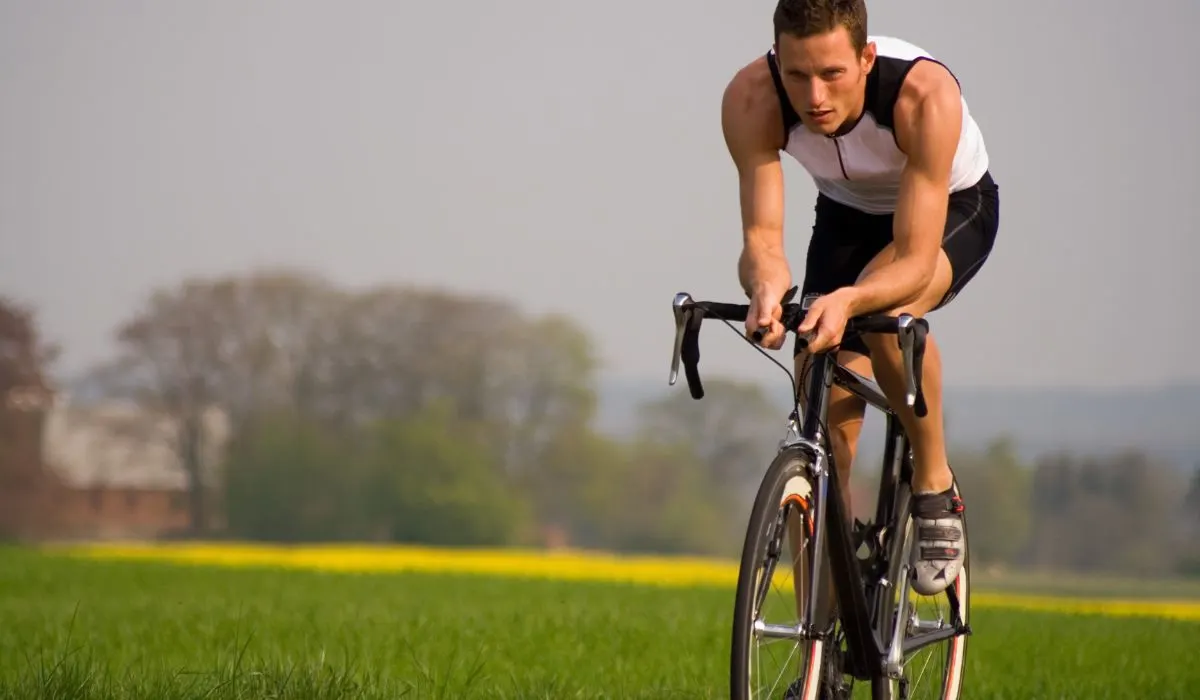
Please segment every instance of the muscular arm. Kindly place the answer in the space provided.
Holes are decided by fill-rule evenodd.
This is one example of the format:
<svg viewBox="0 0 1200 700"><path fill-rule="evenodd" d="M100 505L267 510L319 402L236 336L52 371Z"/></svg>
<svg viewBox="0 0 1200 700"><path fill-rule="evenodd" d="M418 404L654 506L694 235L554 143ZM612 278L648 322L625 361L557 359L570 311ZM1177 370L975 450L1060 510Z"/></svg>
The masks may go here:
<svg viewBox="0 0 1200 700"><path fill-rule="evenodd" d="M763 88L763 73L771 81L765 65L752 64L740 71L731 81L724 92L721 109L722 128L726 144L737 170L743 235L743 247L738 263L738 278L747 295L778 299L791 287L791 276L785 254L783 239L783 216L784 198L782 169L779 156L779 146L782 142L782 121L777 103L771 104L774 93Z"/></svg>
<svg viewBox="0 0 1200 700"><path fill-rule="evenodd" d="M876 312L910 303L919 297L933 278L942 241L947 213L950 171L960 136L962 112L959 88L954 78L939 65L922 61L909 73L895 107L895 126L898 145L907 155L907 163L902 174L894 223L895 257L866 276L851 288L850 316Z"/></svg>

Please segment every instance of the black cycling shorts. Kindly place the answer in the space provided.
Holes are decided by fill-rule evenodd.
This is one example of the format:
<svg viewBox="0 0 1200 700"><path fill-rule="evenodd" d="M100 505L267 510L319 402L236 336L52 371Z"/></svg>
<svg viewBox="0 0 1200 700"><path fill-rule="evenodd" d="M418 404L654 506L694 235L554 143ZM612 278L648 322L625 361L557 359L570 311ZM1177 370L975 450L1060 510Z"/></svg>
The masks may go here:
<svg viewBox="0 0 1200 700"><path fill-rule="evenodd" d="M893 214L869 214L840 204L822 194L817 197L815 222L807 253L805 271L801 294L825 294L856 283L861 272L880 251L893 240ZM999 217L998 187L987 171L973 187L950 194L942 246L953 270L950 288L934 309L947 305L976 274L991 252L998 229ZM841 349L868 355L867 346L859 336L844 340Z"/></svg>

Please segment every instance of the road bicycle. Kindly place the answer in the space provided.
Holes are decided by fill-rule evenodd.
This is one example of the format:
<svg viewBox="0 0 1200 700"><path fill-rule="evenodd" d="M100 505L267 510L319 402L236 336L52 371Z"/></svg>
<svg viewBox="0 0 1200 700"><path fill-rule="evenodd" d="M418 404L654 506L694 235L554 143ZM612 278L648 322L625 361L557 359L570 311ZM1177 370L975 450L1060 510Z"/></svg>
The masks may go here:
<svg viewBox="0 0 1200 700"><path fill-rule="evenodd" d="M734 607L730 664L730 687L732 700L841 700L868 695L854 692L856 680L868 683L872 700L924 697L952 700L960 696L969 627L969 552L964 513L962 546L968 553L956 580L935 597L923 598L910 587L915 536L911 515L912 450L900 420L877 383L836 362L836 349L812 355L799 381L779 362L792 381L794 402L778 451L762 478L750 514L741 557ZM829 391L833 383L845 388L885 415L886 439L873 520L850 519L828 437L827 418ZM672 301L676 330L669 383L675 385L681 361L693 399L705 396L699 373L699 332L704 318L715 318L729 324L745 321L750 305L697 301L682 291ZM870 314L849 319L843 338L865 333L896 333L905 371L907 405L922 417L927 411L920 380L928 321L909 315ZM795 287L783 299L782 324L793 334L816 295L794 303ZM768 599L774 574L796 577L777 601ZM748 337L738 334L762 354L760 331ZM785 620L771 623L762 618L767 613L784 615ZM932 614L920 604L932 600ZM792 557L778 566L786 551Z"/></svg>

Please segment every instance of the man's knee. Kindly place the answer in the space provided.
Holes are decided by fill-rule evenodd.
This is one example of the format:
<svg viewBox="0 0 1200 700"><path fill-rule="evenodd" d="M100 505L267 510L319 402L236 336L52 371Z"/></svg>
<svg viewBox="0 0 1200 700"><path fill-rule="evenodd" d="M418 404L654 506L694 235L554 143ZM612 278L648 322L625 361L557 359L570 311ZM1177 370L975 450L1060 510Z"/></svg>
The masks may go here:
<svg viewBox="0 0 1200 700"><path fill-rule="evenodd" d="M939 249L933 273L922 288L907 299L891 308L881 310L880 313L891 315L905 313L921 317L938 307L948 292L953 282L953 269L945 249ZM890 244L865 267L858 278L859 282L876 269L892 259L894 255L894 244ZM867 341L866 335L863 341Z"/></svg>
<svg viewBox="0 0 1200 700"><path fill-rule="evenodd" d="M892 317L907 313L920 319L936 308L943 300L952 282L952 271L945 250L940 250L934 274L921 292L909 301L878 312ZM862 344L865 345L872 357L883 355L889 357L898 357L899 351L897 337L894 333L873 333L860 335Z"/></svg>
<svg viewBox="0 0 1200 700"><path fill-rule="evenodd" d="M872 358L876 359L882 357L890 357L899 351L897 335L893 333L871 333L861 335L862 342L869 350ZM901 312L885 312L891 315L896 315Z"/></svg>

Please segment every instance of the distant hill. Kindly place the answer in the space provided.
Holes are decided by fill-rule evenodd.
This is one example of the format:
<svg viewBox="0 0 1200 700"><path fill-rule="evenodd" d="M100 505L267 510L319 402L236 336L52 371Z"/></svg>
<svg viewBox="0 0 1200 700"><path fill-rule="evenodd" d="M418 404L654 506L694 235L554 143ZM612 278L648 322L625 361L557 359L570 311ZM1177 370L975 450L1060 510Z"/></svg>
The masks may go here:
<svg viewBox="0 0 1200 700"><path fill-rule="evenodd" d="M946 410L950 443L978 447L1005 434L1014 438L1022 455L1029 459L1060 448L1080 453L1101 453L1123 448L1141 448L1185 470L1200 464L1200 383L1175 387L1097 389L1050 387L1037 389L965 388L947 389ZM600 382L601 404L599 422L604 431L624 436L634 429L633 412L639 402L673 391L688 392L682 376L675 387L667 387L665 376L653 382L624 377L607 377ZM790 399L786 387L771 386L771 394L777 398L783 417ZM868 418L865 435L873 443L883 423ZM864 450L872 449L865 440Z"/></svg>

